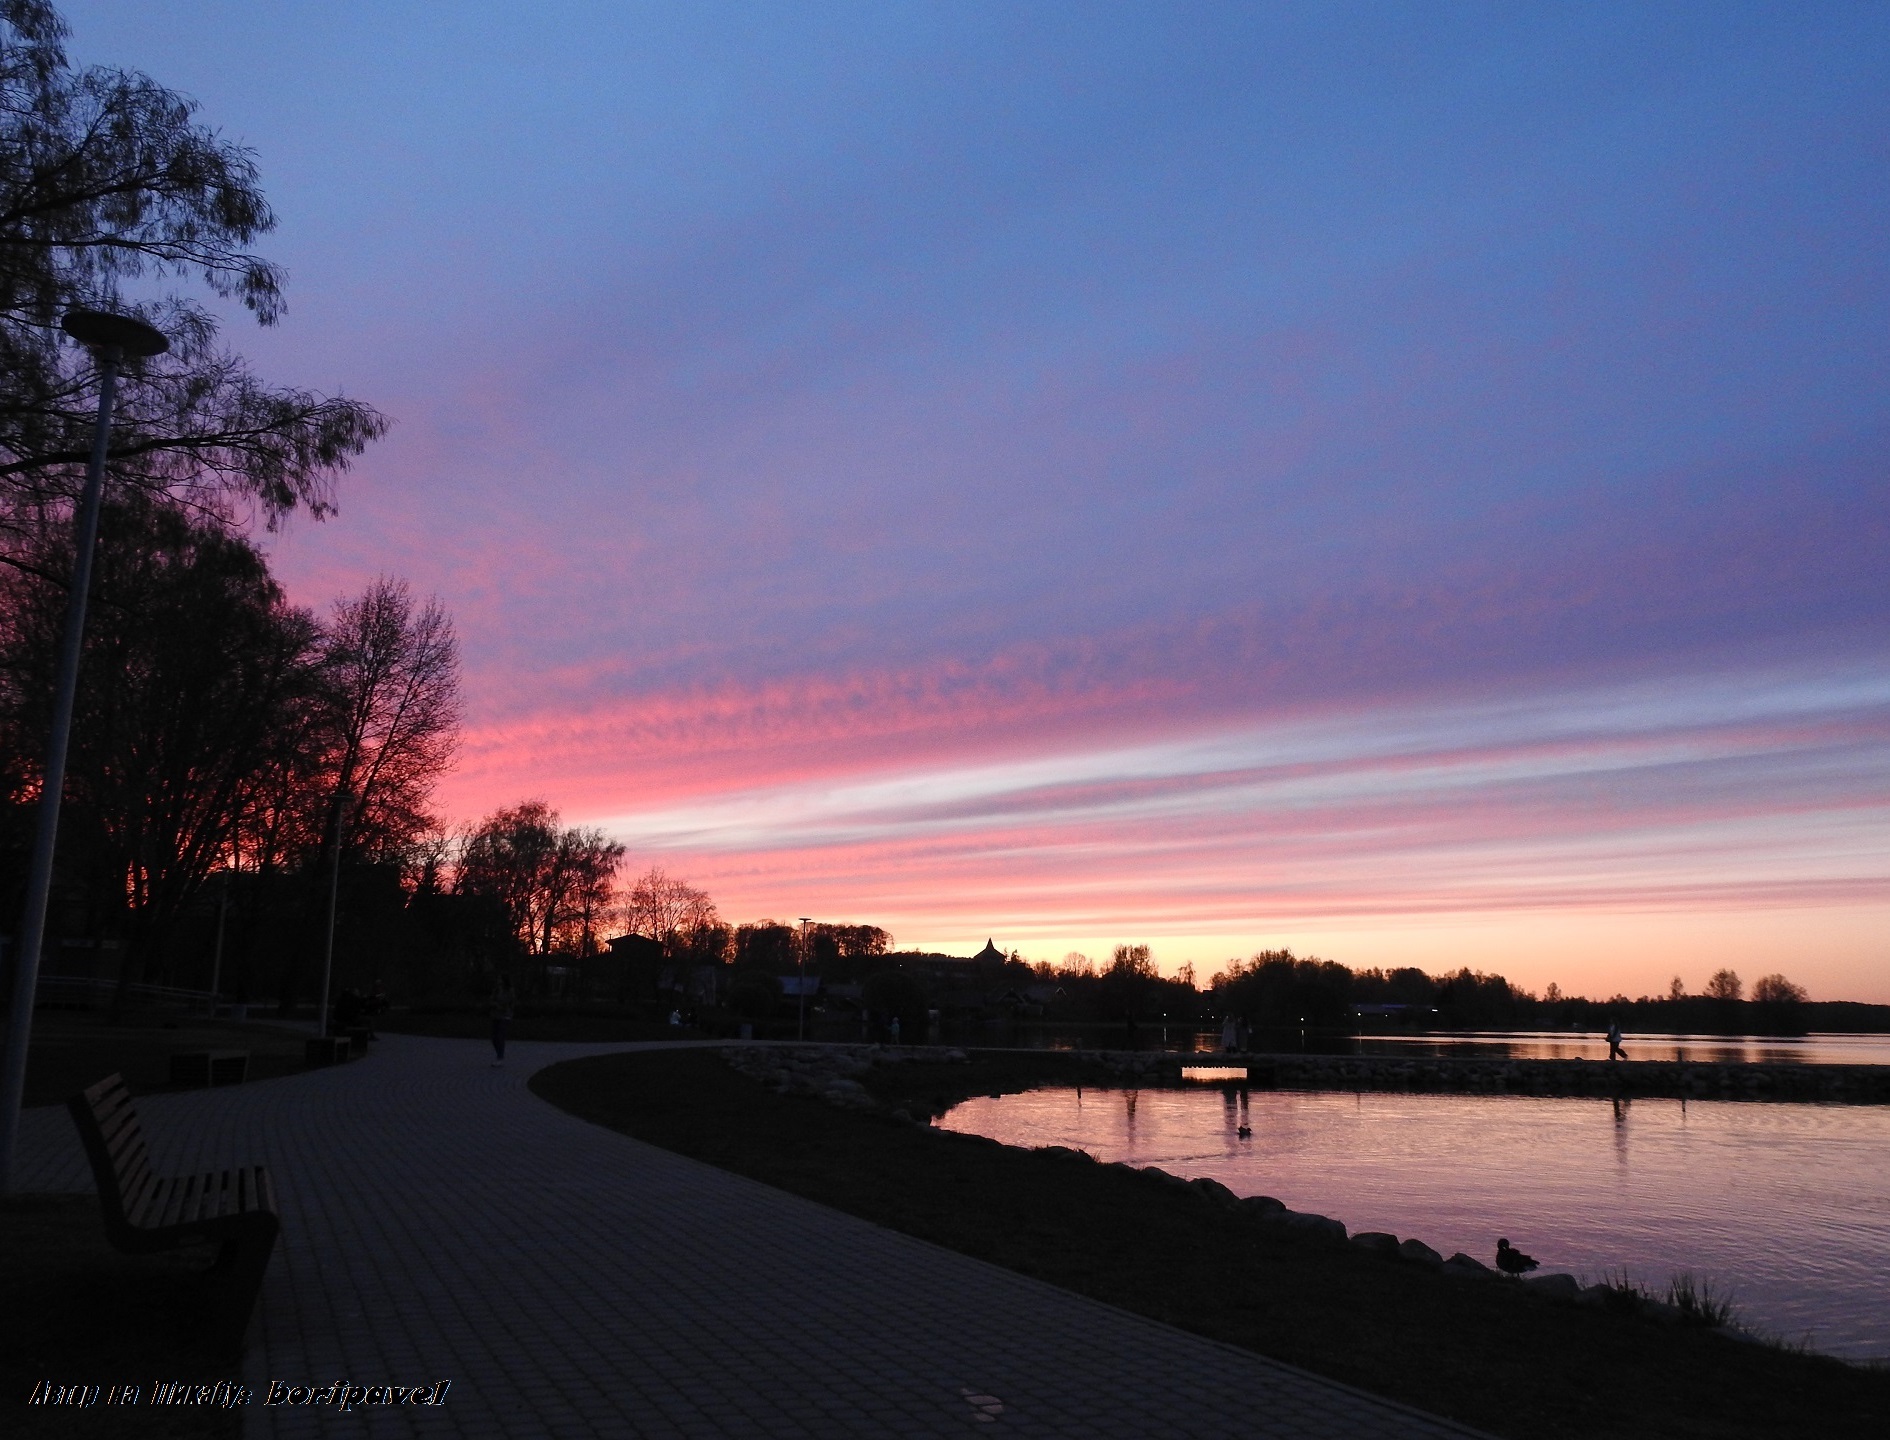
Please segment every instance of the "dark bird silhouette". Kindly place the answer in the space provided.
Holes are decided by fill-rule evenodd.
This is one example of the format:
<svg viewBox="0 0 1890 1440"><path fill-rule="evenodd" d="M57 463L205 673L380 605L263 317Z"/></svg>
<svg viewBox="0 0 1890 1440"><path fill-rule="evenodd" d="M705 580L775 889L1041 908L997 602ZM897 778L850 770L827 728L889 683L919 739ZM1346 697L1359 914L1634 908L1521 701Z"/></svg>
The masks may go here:
<svg viewBox="0 0 1890 1440"><path fill-rule="evenodd" d="M1538 1262L1530 1256L1512 1247L1506 1238L1499 1239L1496 1259L1497 1267L1506 1274L1518 1278L1527 1272L1538 1268Z"/></svg>

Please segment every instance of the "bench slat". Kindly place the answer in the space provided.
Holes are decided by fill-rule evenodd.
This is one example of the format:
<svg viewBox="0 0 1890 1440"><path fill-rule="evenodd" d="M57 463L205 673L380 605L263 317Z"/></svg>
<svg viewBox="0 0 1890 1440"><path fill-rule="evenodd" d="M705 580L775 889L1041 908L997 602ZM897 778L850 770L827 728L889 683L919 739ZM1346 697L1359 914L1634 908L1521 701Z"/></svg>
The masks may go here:
<svg viewBox="0 0 1890 1440"><path fill-rule="evenodd" d="M120 1129L116 1135L107 1135L106 1147L115 1169L122 1174L148 1168L148 1150L142 1136L141 1129L134 1124Z"/></svg>
<svg viewBox="0 0 1890 1440"><path fill-rule="evenodd" d="M171 1180L154 1178L141 1198L140 1211L134 1219L129 1208L126 1216L139 1228L151 1229L160 1228L164 1225L164 1217L173 1200L173 1186Z"/></svg>
<svg viewBox="0 0 1890 1440"><path fill-rule="evenodd" d="M265 1167L258 1166L205 1174L159 1179L152 1177L142 1190L125 1198L126 1220L137 1229L158 1229L262 1211L276 1213L273 1186Z"/></svg>
<svg viewBox="0 0 1890 1440"><path fill-rule="evenodd" d="M195 1187L195 1177L175 1177L165 1182L162 1204L156 1205L149 1223L153 1228L166 1228L183 1223L192 1216L188 1215Z"/></svg>
<svg viewBox="0 0 1890 1440"><path fill-rule="evenodd" d="M231 1212L228 1206L229 1172L219 1172L201 1177L197 1190L197 1200L194 1219L212 1219Z"/></svg>
<svg viewBox="0 0 1890 1440"><path fill-rule="evenodd" d="M127 1105L121 1105L114 1111L102 1114L99 1121L101 1132L109 1138L115 1141L128 1132L135 1133L138 1127L136 1113Z"/></svg>
<svg viewBox="0 0 1890 1440"><path fill-rule="evenodd" d="M152 1216L162 1208L167 1194L166 1182L147 1172L137 1188L129 1192L121 1192L123 1210L127 1223L137 1228L151 1228L154 1223Z"/></svg>
<svg viewBox="0 0 1890 1440"><path fill-rule="evenodd" d="M134 1171L149 1167L149 1158L144 1141L144 1128L138 1124L138 1113L130 1103L130 1092L122 1084L95 1099L90 1089L87 1096L115 1169L124 1175L129 1165Z"/></svg>

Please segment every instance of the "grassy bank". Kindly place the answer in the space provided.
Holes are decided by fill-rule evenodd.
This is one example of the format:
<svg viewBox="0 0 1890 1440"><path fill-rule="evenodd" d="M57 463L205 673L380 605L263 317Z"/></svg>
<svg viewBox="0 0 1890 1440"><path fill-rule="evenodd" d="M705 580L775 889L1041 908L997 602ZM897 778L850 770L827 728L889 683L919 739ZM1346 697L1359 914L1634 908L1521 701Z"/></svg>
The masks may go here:
<svg viewBox="0 0 1890 1440"><path fill-rule="evenodd" d="M256 1080L296 1073L304 1067L304 1035L264 1024L135 1012L114 1023L102 1012L64 1012L47 1010L35 1014L25 1084L26 1105L61 1104L72 1095L112 1073L122 1073L135 1095L168 1091L170 1056L183 1051L246 1050L250 1055L248 1079Z"/></svg>
<svg viewBox="0 0 1890 1440"><path fill-rule="evenodd" d="M675 1028L625 1007L591 1007L580 1010L522 1004L517 1006L507 1034L512 1040L599 1043L700 1038L698 1032L685 1028ZM492 1028L488 1010L483 1005L390 1010L374 1019L376 1032L451 1038L488 1039Z"/></svg>
<svg viewBox="0 0 1890 1440"><path fill-rule="evenodd" d="M837 1109L809 1097L775 1094L735 1073L712 1051L680 1051L602 1057L559 1064L533 1077L533 1090L573 1114L904 1232L1504 1436L1738 1439L1789 1436L1881 1436L1890 1407L1890 1375L1815 1357L1740 1344L1719 1335L1555 1304L1507 1282L1455 1281L1398 1261L1300 1237L1216 1206L1195 1192L1120 1169ZM974 1056L968 1065L902 1065L875 1073L870 1083L890 1102L928 1111L969 1093L1000 1093L1068 1074L1062 1056Z"/></svg>
<svg viewBox="0 0 1890 1440"><path fill-rule="evenodd" d="M212 1382L237 1378L237 1364L205 1341L212 1319L200 1274L212 1258L207 1248L148 1257L125 1257L108 1247L93 1196L11 1196L0 1201L0 1392L0 1433L23 1440L73 1440L77 1437L174 1437L178 1440L239 1440L241 1412L198 1408L106 1407L51 1409L26 1405L36 1383L137 1384L147 1393L156 1381Z"/></svg>

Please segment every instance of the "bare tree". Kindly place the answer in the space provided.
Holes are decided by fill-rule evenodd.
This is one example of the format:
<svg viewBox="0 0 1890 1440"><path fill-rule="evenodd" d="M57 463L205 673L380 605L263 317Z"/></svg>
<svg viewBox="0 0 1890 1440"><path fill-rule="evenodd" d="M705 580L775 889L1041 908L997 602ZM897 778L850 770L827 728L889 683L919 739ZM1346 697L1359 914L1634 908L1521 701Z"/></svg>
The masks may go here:
<svg viewBox="0 0 1890 1440"><path fill-rule="evenodd" d="M301 853L304 898L312 917L320 907L315 898L345 858L397 858L435 824L428 808L433 786L448 767L457 744L460 709L457 646L451 623L437 598L417 606L406 582L382 575L356 597L337 601L320 640L321 693L309 726L279 777L292 788L274 797L282 812L271 817L305 845ZM313 946L286 946L280 998L285 1010L298 998L301 976L313 958Z"/></svg>
<svg viewBox="0 0 1890 1440"><path fill-rule="evenodd" d="M542 912L538 919L538 953L548 955L561 949L587 955L594 947L594 921L610 907L616 874L626 849L621 843L610 840L600 829L573 828L558 830L551 852L543 889Z"/></svg>
<svg viewBox="0 0 1890 1440"><path fill-rule="evenodd" d="M337 602L323 637L322 667L329 699L327 768L331 777L332 813L346 813L349 842L378 850L406 845L432 825L427 806L433 785L448 767L457 744L460 709L457 645L451 623L437 598L417 608L406 582L382 575L355 598Z"/></svg>
<svg viewBox="0 0 1890 1440"><path fill-rule="evenodd" d="M539 894L555 848L558 818L543 801L531 801L488 815L463 839L455 871L454 889L457 894L483 896L497 902L505 912L520 952L529 950L543 906Z"/></svg>
<svg viewBox="0 0 1890 1440"><path fill-rule="evenodd" d="M530 801L487 816L463 842L454 887L461 894L491 896L504 906L521 951L546 956L566 947L584 952L597 916L607 913L625 848L598 830L563 826L557 813L542 801Z"/></svg>
<svg viewBox="0 0 1890 1440"><path fill-rule="evenodd" d="M653 867L635 881L626 900L623 917L627 929L673 948L687 932L719 924L716 906L705 891L670 876L659 867Z"/></svg>
<svg viewBox="0 0 1890 1440"><path fill-rule="evenodd" d="M1710 998L1725 1002L1735 1002L1741 999L1742 987L1740 979L1736 973L1728 969L1723 969L1714 973L1707 982L1705 993Z"/></svg>

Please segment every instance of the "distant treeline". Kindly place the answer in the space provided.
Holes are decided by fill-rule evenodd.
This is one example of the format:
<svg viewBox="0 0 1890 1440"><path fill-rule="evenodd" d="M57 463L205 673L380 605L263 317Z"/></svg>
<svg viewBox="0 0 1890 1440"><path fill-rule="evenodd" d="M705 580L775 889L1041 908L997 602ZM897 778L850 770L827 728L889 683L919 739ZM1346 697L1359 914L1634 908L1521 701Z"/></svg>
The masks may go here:
<svg viewBox="0 0 1890 1440"><path fill-rule="evenodd" d="M1435 976L1416 968L1358 969L1281 949L1230 962L1203 987L1189 965L1173 975L1161 974L1147 945L1118 945L1106 964L1073 954L1060 964L1028 964L1020 955L989 950L972 964L948 955L890 951L883 932L856 927L874 943L841 948L830 941L811 947L809 972L829 982L865 981L871 1008L924 1016L928 1006L947 1014L977 1012L1053 1022L1217 1025L1231 1017L1259 1032L1303 1029L1316 1032L1534 1029L1603 1031L1614 1021L1630 1032L1797 1035L1813 1030L1856 1033L1890 1031L1890 1006L1809 1000L1802 989L1776 973L1745 987L1730 970L1713 975L1704 994L1687 994L1677 979L1661 997L1595 999L1564 994L1553 984L1540 996L1496 975L1465 968ZM785 942L776 956L764 954L770 926L744 926L729 954L737 974L759 968L791 974L796 954Z"/></svg>
<svg viewBox="0 0 1890 1440"><path fill-rule="evenodd" d="M1548 1029L1605 1029L1612 1020L1627 1030L1680 1033L1798 1035L1813 1029L1854 1033L1890 1030L1890 1006L1808 1000L1803 990L1780 975L1762 976L1747 995L1737 975L1723 969L1712 977L1704 994L1687 994L1677 978L1663 997L1593 999L1562 994L1554 984L1540 997L1496 975L1466 969L1435 976L1415 968L1354 970L1341 964L1279 950L1262 952L1248 961L1235 961L1214 977L1207 991L1214 1012L1238 1017L1257 1028L1400 1028L1456 1030L1537 1028Z"/></svg>

